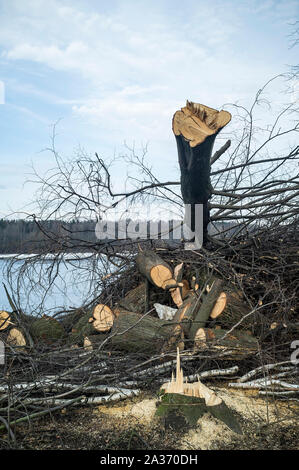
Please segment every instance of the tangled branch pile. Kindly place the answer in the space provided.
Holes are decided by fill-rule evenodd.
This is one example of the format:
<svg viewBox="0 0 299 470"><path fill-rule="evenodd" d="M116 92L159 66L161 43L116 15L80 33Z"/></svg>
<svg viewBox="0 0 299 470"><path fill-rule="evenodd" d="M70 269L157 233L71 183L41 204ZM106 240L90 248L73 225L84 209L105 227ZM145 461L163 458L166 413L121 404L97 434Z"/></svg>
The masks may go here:
<svg viewBox="0 0 299 470"><path fill-rule="evenodd" d="M93 305L67 314L57 319L46 317L38 319L24 315L15 307L9 315L1 314L1 339L6 342L7 361L1 373L1 415L6 424L8 410L11 423L17 423L67 406L100 403L134 396L145 389L155 390L165 381L174 365L175 350L178 344L181 349L182 363L189 382L196 381L198 376L204 378L215 377L224 379L232 375L240 379L229 386L255 388L261 393L285 399L298 394L298 378L296 368L290 360L290 345L298 336L296 285L298 266L296 258L297 230L294 224L273 233L250 248L246 245L232 256L220 248L210 252L204 249L198 252L157 248L156 252L142 251L137 255L137 264L150 254L156 264L141 273L135 264L120 276L116 273L110 276L110 283ZM157 304L174 311L174 317L170 320L160 319L156 311ZM261 379L252 381L252 377L259 372L250 372L257 367L263 375ZM151 273L156 281L149 284L143 273Z"/></svg>
<svg viewBox="0 0 299 470"><path fill-rule="evenodd" d="M205 106L189 103L181 111L188 117L195 112L198 138L190 151L185 141L179 149L180 166L185 172L184 183L192 176L192 163L196 152L203 152L209 174L203 194L184 192L184 201L175 189L182 181L160 182L145 161L132 150L130 156L122 157L139 170L141 177L131 178L135 185L130 192L114 193L109 166L96 154L94 158L83 154L75 161L63 163L53 144L52 150L59 170L40 180L42 193L41 219L62 214L77 219L102 215L126 202L149 201L169 204L181 210L189 197L203 197L205 223L211 222L204 234L204 247L199 250L184 250L181 239L172 242L129 240L119 246L110 240L88 240L79 233L70 234L68 230L53 233L45 230L41 221L32 216L48 241L47 250L54 254L52 268L47 269L49 286L55 281L63 255L75 250L92 253L107 261L106 272L92 271L97 280L97 291L82 308L39 318L28 315L10 298L11 312L0 315L0 337L6 346L6 362L0 373L0 419L13 435L10 425L67 406L85 403L99 403L135 395L144 389L155 389L169 377L177 347L181 350L182 365L190 383L198 377L238 378L230 386L256 388L263 395L286 398L298 394L298 377L291 359L292 345L298 340L299 326L296 316L298 273L298 206L299 184L297 166L299 147L295 144L285 152L275 153L275 146L286 134L297 135L298 121L285 129L281 121L295 112L293 104L281 111L270 126L257 129L254 125L254 113L264 90L260 90L250 110L235 106L237 116L244 121L243 131L230 153L231 142L227 141L210 159L205 142L209 138L212 143L223 123L212 109L212 121ZM22 266L17 288L22 289L22 278L27 280L41 258L27 260ZM175 128L178 142L183 141L182 121ZM265 140L257 144L256 133L266 134ZM202 129L207 129L208 138L201 139ZM187 170L183 165L187 156L190 160ZM41 275L38 286L45 282ZM251 380L259 374L264 377ZM14 274L12 262L10 274Z"/></svg>

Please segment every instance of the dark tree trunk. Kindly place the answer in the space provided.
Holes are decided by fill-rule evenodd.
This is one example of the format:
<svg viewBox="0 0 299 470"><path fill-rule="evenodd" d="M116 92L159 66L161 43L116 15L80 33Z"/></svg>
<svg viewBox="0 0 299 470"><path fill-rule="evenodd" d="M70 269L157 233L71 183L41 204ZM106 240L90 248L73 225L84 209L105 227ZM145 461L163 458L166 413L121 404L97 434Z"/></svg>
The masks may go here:
<svg viewBox="0 0 299 470"><path fill-rule="evenodd" d="M191 204L191 220L186 222L193 233L196 229L195 218L195 210L196 204L203 204L203 243L206 243L208 226L210 220L208 202L211 196L210 170L211 164L211 156L214 142L217 135L224 126L230 121L231 117L230 113L223 111L218 111L203 105L190 102L187 101L187 106L176 112L173 118L173 130L177 143L178 155L181 173L181 190L184 204Z"/></svg>

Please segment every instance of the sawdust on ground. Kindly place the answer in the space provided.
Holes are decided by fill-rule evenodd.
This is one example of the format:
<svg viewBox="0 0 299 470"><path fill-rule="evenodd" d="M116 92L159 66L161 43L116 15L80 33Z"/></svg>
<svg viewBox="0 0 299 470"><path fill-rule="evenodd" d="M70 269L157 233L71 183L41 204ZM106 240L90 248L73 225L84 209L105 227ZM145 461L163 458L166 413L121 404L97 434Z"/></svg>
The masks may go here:
<svg viewBox="0 0 299 470"><path fill-rule="evenodd" d="M252 391L229 389L224 387L220 388L213 387L218 396L220 396L230 408L236 412L240 418L241 424L247 421L260 424L269 423L275 423L281 420L286 424L293 422L293 407L289 408L289 403L269 401L257 397L257 393ZM219 448L219 442L224 445L229 443L236 435L224 424L207 413L199 419L196 428L192 428L186 433L182 435L178 448L184 450L207 450ZM150 427L158 422L155 415L156 409L157 397L153 398L146 398L139 400L129 401L113 406L99 406L94 412L125 420L128 424L128 421L142 423L144 427Z"/></svg>

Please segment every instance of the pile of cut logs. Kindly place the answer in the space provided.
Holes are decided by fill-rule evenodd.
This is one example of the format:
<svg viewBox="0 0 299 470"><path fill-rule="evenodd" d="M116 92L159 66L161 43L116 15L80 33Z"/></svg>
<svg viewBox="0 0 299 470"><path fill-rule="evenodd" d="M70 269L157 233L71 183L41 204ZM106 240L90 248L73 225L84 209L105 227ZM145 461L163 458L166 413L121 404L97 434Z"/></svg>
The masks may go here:
<svg viewBox="0 0 299 470"><path fill-rule="evenodd" d="M252 336L248 322L248 330L244 329L244 324L250 317L250 309L243 300L241 294L233 286L229 286L221 279L213 277L208 283L194 278L190 280L184 279L184 266L182 262L173 268L154 251L140 251L136 258L136 266L144 277L144 282L127 293L127 295L111 308L104 304L97 304L92 311L78 313L72 318L68 317L60 321L47 316L36 318L0 312L0 336L8 344L26 350L27 346L41 342L50 344L67 338L68 344L82 346L89 351L105 342L111 349L130 352L141 352L146 354L174 352L178 346L181 351L185 349L201 350L214 349L220 355L237 357L247 355L257 350L257 340ZM156 304L150 305L151 291L161 289L169 294L169 303L176 306ZM242 332L233 327L228 330L226 326L234 325L242 321ZM71 332L67 332L71 324Z"/></svg>

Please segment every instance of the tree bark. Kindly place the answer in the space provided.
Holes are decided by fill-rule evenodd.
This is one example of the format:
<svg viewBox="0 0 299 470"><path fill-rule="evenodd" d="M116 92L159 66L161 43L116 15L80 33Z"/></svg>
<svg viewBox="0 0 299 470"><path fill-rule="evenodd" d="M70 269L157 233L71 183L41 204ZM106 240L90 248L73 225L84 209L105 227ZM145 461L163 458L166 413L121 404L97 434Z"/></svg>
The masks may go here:
<svg viewBox="0 0 299 470"><path fill-rule="evenodd" d="M61 324L56 319L49 317L45 316L37 319L31 323L29 327L31 336L37 344L41 341L48 343L52 343L62 339L65 333L65 332Z"/></svg>
<svg viewBox="0 0 299 470"><path fill-rule="evenodd" d="M172 336L173 326L166 321L148 316L143 316L133 312L121 311L114 323L111 333L111 337L109 343L113 348L130 352L137 352L147 354L160 353L163 344Z"/></svg>
<svg viewBox="0 0 299 470"><path fill-rule="evenodd" d="M194 338L195 348L198 349L204 349L215 346L220 347L233 349L236 353L240 350L243 353L247 353L251 351L256 351L258 348L258 342L256 338L246 332L242 332L235 330L227 334L227 331L222 329L199 328L196 333Z"/></svg>
<svg viewBox="0 0 299 470"><path fill-rule="evenodd" d="M194 340L196 333L199 328L204 328L209 318L215 304L223 289L224 282L220 279L216 279L213 284L211 289L207 295L203 299L201 306L193 320L192 325L189 332L189 336L191 340Z"/></svg>
<svg viewBox="0 0 299 470"><path fill-rule="evenodd" d="M146 288L145 283L141 283L140 285L133 289L129 291L123 299L119 300L118 305L123 308L127 310L132 312L139 313L143 312L145 308L146 299L145 291L146 293Z"/></svg>
<svg viewBox="0 0 299 470"><path fill-rule="evenodd" d="M90 313L86 313L81 316L81 317L75 324L72 329L71 333L69 337L69 340L71 344L75 344L82 345L85 336L87 336L92 335L96 333L93 326L92 322L89 321L91 317Z"/></svg>

